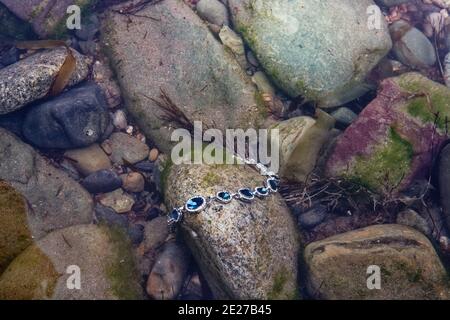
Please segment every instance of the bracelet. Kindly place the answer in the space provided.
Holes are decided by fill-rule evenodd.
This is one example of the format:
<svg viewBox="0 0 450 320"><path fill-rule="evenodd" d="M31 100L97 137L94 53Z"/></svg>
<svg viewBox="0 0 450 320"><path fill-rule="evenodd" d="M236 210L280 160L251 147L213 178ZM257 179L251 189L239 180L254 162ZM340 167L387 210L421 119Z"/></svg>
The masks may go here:
<svg viewBox="0 0 450 320"><path fill-rule="evenodd" d="M267 197L274 193L278 192L280 180L276 174L268 170L268 168L262 164L252 159L244 159L236 155L231 155L236 159L248 165L256 167L261 175L267 177L266 181L264 186L259 186L253 189L247 187L239 189L235 194L225 190L219 191L215 196L204 196L198 195L191 198L184 204L186 205L177 208L173 208L171 212L168 216L168 224L172 226L182 220L185 213L193 214L197 214L204 210L208 205L214 201L223 204L227 204L234 200L240 200L245 202L249 202L255 199L255 197L262 199Z"/></svg>

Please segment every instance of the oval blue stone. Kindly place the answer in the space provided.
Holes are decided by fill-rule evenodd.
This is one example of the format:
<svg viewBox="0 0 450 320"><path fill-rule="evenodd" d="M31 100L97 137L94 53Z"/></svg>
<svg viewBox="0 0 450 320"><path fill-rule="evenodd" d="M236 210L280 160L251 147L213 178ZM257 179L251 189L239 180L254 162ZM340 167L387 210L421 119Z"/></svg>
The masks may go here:
<svg viewBox="0 0 450 320"><path fill-rule="evenodd" d="M278 180L274 178L271 178L267 180L268 187L272 190L274 191L278 191L279 183L279 181Z"/></svg>
<svg viewBox="0 0 450 320"><path fill-rule="evenodd" d="M179 219L180 221L182 215L180 211L177 209L173 209L169 216L169 220L175 222L179 222Z"/></svg>
<svg viewBox="0 0 450 320"><path fill-rule="evenodd" d="M239 193L241 196L242 197L246 199L252 199L254 198L254 194L253 193L250 189L246 188L242 189L241 190L240 188Z"/></svg>
<svg viewBox="0 0 450 320"><path fill-rule="evenodd" d="M190 211L196 211L201 209L205 202L205 199L202 197L194 197L190 199L189 199L186 204L186 209Z"/></svg>
<svg viewBox="0 0 450 320"><path fill-rule="evenodd" d="M256 187L256 192L259 194L264 196L268 194L269 192L269 190L267 188L263 187L258 187L257 189Z"/></svg>
<svg viewBox="0 0 450 320"><path fill-rule="evenodd" d="M230 201L232 198L231 199L231 194L229 192L225 191L222 191L218 193L217 196L219 199L220 200L226 202Z"/></svg>

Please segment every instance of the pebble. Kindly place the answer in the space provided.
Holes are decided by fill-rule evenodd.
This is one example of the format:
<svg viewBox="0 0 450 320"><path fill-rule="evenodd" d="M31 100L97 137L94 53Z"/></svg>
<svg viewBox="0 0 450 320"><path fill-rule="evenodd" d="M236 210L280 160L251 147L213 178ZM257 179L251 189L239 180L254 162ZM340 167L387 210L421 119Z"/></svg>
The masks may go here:
<svg viewBox="0 0 450 320"><path fill-rule="evenodd" d="M155 166L154 163L148 160L146 160L135 164L134 166L137 170L145 172L153 172L154 166Z"/></svg>
<svg viewBox="0 0 450 320"><path fill-rule="evenodd" d="M147 221L150 221L160 216L162 212L160 209L156 207L153 207L149 209L145 217L146 222Z"/></svg>
<svg viewBox="0 0 450 320"><path fill-rule="evenodd" d="M130 192L136 193L144 191L145 183L144 177L140 173L136 172L129 172L131 173L121 175L120 178L122 179L123 185L123 189Z"/></svg>
<svg viewBox="0 0 450 320"><path fill-rule="evenodd" d="M200 0L197 4L197 11L198 15L212 24L220 26L229 25L229 18L228 11L224 4L217 0Z"/></svg>
<svg viewBox="0 0 450 320"><path fill-rule="evenodd" d="M137 139L124 133L119 132L117 133L113 133L109 139L109 143L112 151L111 156L111 160L115 163L122 165L124 164L123 159L132 164L137 163L147 158L149 154L149 147Z"/></svg>
<svg viewBox="0 0 450 320"><path fill-rule="evenodd" d="M397 216L396 223L404 225L409 226L418 230L427 236L431 236L432 232L431 233L431 229L426 220L415 211L411 209L409 209L399 213Z"/></svg>
<svg viewBox="0 0 450 320"><path fill-rule="evenodd" d="M327 209L325 206L321 205L317 205L315 206L304 213L299 215L298 218L298 222L300 226L305 228L308 229L312 228L318 225L324 221L327 215Z"/></svg>
<svg viewBox="0 0 450 320"><path fill-rule="evenodd" d="M145 224L144 239L144 247L146 252L151 250L155 250L161 246L166 240L170 233L169 227L167 221L167 217L159 216L150 221Z"/></svg>
<svg viewBox="0 0 450 320"><path fill-rule="evenodd" d="M170 242L165 245L161 253L159 254L150 274L147 282L146 291L151 298L158 300L170 300L174 299L179 295L187 275L190 259L185 248L174 242Z"/></svg>
<svg viewBox="0 0 450 320"><path fill-rule="evenodd" d="M350 125L357 117L357 116L358 115L348 108L344 107L338 109L331 114L332 116L336 121L337 122L346 126Z"/></svg>
<svg viewBox="0 0 450 320"><path fill-rule="evenodd" d="M122 185L122 180L114 171L110 170L100 170L93 173L86 177L82 182L81 185L91 193L95 194L100 193L105 193L113 191L121 187Z"/></svg>
<svg viewBox="0 0 450 320"><path fill-rule="evenodd" d="M158 149L154 148L152 149L151 150L149 154L149 159L151 162L155 162L158 159L159 153Z"/></svg>
<svg viewBox="0 0 450 320"><path fill-rule="evenodd" d="M113 115L113 123L116 128L120 130L124 130L126 129L128 125L126 116L125 112L121 110L117 110Z"/></svg>
<svg viewBox="0 0 450 320"><path fill-rule="evenodd" d="M95 207L95 214L97 221L111 227L117 227L121 228L125 230L128 229L129 225L128 219L125 215L121 215L114 211L112 208L106 207L98 203Z"/></svg>
<svg viewBox="0 0 450 320"><path fill-rule="evenodd" d="M99 31L100 29L100 21L97 16L98 15L92 15L87 18L84 18L83 22L82 27L81 29L77 29L75 32L76 37L80 39L85 41L94 39L94 38Z"/></svg>
<svg viewBox="0 0 450 320"><path fill-rule="evenodd" d="M99 199L100 203L104 206L109 207L116 211L118 213L125 213L131 211L132 208L135 202L134 198L130 195L126 193L121 189L114 190L115 191L101 195Z"/></svg>
<svg viewBox="0 0 450 320"><path fill-rule="evenodd" d="M70 149L84 147L88 146L96 142L102 141L112 132L113 128L110 115L106 108L106 103L100 88L94 84L85 84L64 93L59 96L38 105L33 106L26 116L23 126L23 131L24 135L33 145L44 148Z"/></svg>
<svg viewBox="0 0 450 320"><path fill-rule="evenodd" d="M127 233L133 245L138 245L143 241L144 237L144 226L140 224L134 224L130 226L129 227Z"/></svg>
<svg viewBox="0 0 450 320"><path fill-rule="evenodd" d="M275 96L275 90L264 72L258 71L259 72L255 72L252 78L253 83L256 85L260 93L265 94L267 94L271 96Z"/></svg>
<svg viewBox="0 0 450 320"><path fill-rule="evenodd" d="M112 167L111 161L102 149L98 144L94 144L86 148L69 150L65 152L64 156L73 162L74 165L79 171L82 175L87 176L91 174L100 170L109 169Z"/></svg>

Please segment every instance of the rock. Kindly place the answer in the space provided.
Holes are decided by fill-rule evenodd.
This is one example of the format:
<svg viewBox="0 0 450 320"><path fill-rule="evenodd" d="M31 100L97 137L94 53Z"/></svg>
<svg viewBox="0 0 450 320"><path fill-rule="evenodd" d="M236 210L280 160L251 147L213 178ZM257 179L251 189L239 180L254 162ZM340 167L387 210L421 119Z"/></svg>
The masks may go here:
<svg viewBox="0 0 450 320"><path fill-rule="evenodd" d="M74 5L78 5L82 10L82 12L89 12L90 8L97 1L89 0L60 0L56 1L36 0L26 0L22 1L10 0L0 0L5 6L21 19L32 24L34 30L41 38L45 39L52 35L56 38L62 38L67 31L66 20L70 15L66 13L69 6Z"/></svg>
<svg viewBox="0 0 450 320"><path fill-rule="evenodd" d="M158 149L155 148L151 149L151 150L149 154L149 161L154 162L158 159L159 153Z"/></svg>
<svg viewBox="0 0 450 320"><path fill-rule="evenodd" d="M102 30L102 42L111 59L111 64L116 70L126 102L127 110L136 120L139 127L148 138L155 142L157 148L162 152L170 154L171 147L175 144L170 138L175 126L160 119L166 114L152 99L161 100L161 89L190 121L202 121L203 125L222 130L233 128L259 128L263 123L266 113L264 106L258 102L256 89L249 78L241 68L232 54L216 39L202 20L183 1L173 0L166 0L146 7L138 14L159 17L163 20L156 24L150 19L138 19L131 23L124 15L113 12L109 13ZM141 40L146 33L146 41Z"/></svg>
<svg viewBox="0 0 450 320"><path fill-rule="evenodd" d="M12 260L33 242L31 232L28 226L27 217L29 209L23 196L8 184L0 181L0 205L1 209L0 220L0 226L1 230L0 237L0 276Z"/></svg>
<svg viewBox="0 0 450 320"><path fill-rule="evenodd" d="M442 150L439 157L438 167L439 179L438 177L439 183L440 202L444 212L445 221L448 228L450 228L450 196L449 198L450 190L450 144L447 144Z"/></svg>
<svg viewBox="0 0 450 320"><path fill-rule="evenodd" d="M445 119L450 116L450 90L441 84L436 83L417 73L407 73L395 78L390 78L383 81L378 96L360 114L357 120L352 123L338 139L335 148L327 162L326 171L328 176L340 176L355 180L369 188L378 192L392 194L407 188L413 180L422 179L428 180L434 153L447 138L445 131ZM435 112L439 114L436 120Z"/></svg>
<svg viewBox="0 0 450 320"><path fill-rule="evenodd" d="M100 200L99 200L102 205L114 209L118 213L125 213L131 211L132 208L135 202L134 198L120 189L115 190L115 191L101 195Z"/></svg>
<svg viewBox="0 0 450 320"><path fill-rule="evenodd" d="M358 116L351 110L345 107L343 107L338 109L331 114L336 121L338 123L347 126L351 124Z"/></svg>
<svg viewBox="0 0 450 320"><path fill-rule="evenodd" d="M45 50L34 54L18 62L0 70L0 114L5 114L19 109L32 102L45 97L48 93L67 55L66 48L57 48L50 50ZM83 56L74 50L72 50L77 62L76 69L71 78L68 86L72 86L84 80L88 75L91 62L90 58Z"/></svg>
<svg viewBox="0 0 450 320"><path fill-rule="evenodd" d="M154 299L161 300L171 300L176 298L180 292L185 279L186 278L189 265L189 257L185 249L173 242L166 244L156 261L149 276L146 289L149 296Z"/></svg>
<svg viewBox="0 0 450 320"><path fill-rule="evenodd" d="M381 29L369 30L367 20L367 8L375 3L371 0L335 0L323 2L312 0L299 0L291 1L279 0L268 2L260 0L229 0L228 2L234 24L273 81L291 97L304 96L308 99L318 102L319 107L332 107L341 105L360 96L371 88L364 81L370 70L389 52L392 44L385 21L381 20Z"/></svg>
<svg viewBox="0 0 450 320"><path fill-rule="evenodd" d="M30 24L24 22L19 19L13 14L0 2L0 42L2 37L10 38L11 39L24 40L35 39L36 35L34 33Z"/></svg>
<svg viewBox="0 0 450 320"><path fill-rule="evenodd" d="M121 233L93 225L79 225L53 232L28 248L14 260L0 277L0 299L29 300L45 299L60 300L85 300L136 299L143 298L135 268L135 264L129 243ZM69 277L75 273L69 266L77 266L81 272L81 286L79 290L70 289L67 284L73 284L74 280Z"/></svg>
<svg viewBox="0 0 450 320"><path fill-rule="evenodd" d="M124 111L120 110L119 110L115 112L113 116L113 123L116 128L120 130L124 130L126 129L128 125L126 116Z"/></svg>
<svg viewBox="0 0 450 320"><path fill-rule="evenodd" d="M145 218L146 221L150 221L158 217L162 214L162 212L159 208L155 207L154 207L149 210L148 210L147 214ZM167 219L165 219L166 221L167 223Z"/></svg>
<svg viewBox="0 0 450 320"><path fill-rule="evenodd" d="M378 225L345 233L317 242L309 244L305 249L304 255L308 273L307 280L307 290L312 297L321 299L356 300L427 299L448 299L449 293L447 282L447 274L431 243L424 235L406 226L394 225ZM381 290L369 290L367 285L369 275L374 272L368 273L369 266L378 266L381 270Z"/></svg>
<svg viewBox="0 0 450 320"><path fill-rule="evenodd" d="M432 233L430 226L429 227L428 222L415 211L411 209L410 209L400 212L397 216L396 223L401 225L405 225L413 228L421 232L425 235L429 237L431 237Z"/></svg>
<svg viewBox="0 0 450 320"><path fill-rule="evenodd" d="M109 108L115 108L119 106L122 102L121 91L116 81L112 70L110 69L109 64L110 64L109 59L100 52L95 55L101 59L94 63L92 73L94 81L101 87L106 98Z"/></svg>
<svg viewBox="0 0 450 320"><path fill-rule="evenodd" d="M389 29L394 40L393 51L399 61L413 68L425 68L433 66L437 60L434 47L428 38L419 30L408 24L410 23L403 20L398 20L391 25Z"/></svg>
<svg viewBox="0 0 450 320"><path fill-rule="evenodd" d="M113 162L122 165L124 164L124 160L132 164L139 162L147 158L149 154L149 148L146 144L135 138L124 133L113 133L109 139L109 143L111 147L112 153L110 157Z"/></svg>
<svg viewBox="0 0 450 320"><path fill-rule="evenodd" d="M446 86L450 88L450 53L448 53L445 57L443 64L444 70L444 78Z"/></svg>
<svg viewBox="0 0 450 320"><path fill-rule="evenodd" d="M229 18L228 11L224 4L217 0L200 0L197 4L196 8L198 15L212 24L220 26L226 25L227 27L229 24Z"/></svg>
<svg viewBox="0 0 450 320"><path fill-rule="evenodd" d="M19 59L19 55L20 57L19 51L16 47L12 46L2 46L1 43L1 38L0 41L0 65L3 67L0 67L1 68L16 63Z"/></svg>
<svg viewBox="0 0 450 320"><path fill-rule="evenodd" d="M97 16L97 15L94 14L86 18L83 19L83 23L80 29L75 30L75 33L76 37L80 39L85 41L89 40L93 40L97 33L99 32L100 28L100 22Z"/></svg>
<svg viewBox="0 0 450 320"><path fill-rule="evenodd" d="M219 33L219 37L224 46L230 50L234 55L239 64L243 69L247 69L247 61L245 53L244 42L240 35L235 32L229 27L225 25L221 29Z"/></svg>
<svg viewBox="0 0 450 320"><path fill-rule="evenodd" d="M298 220L299 225L304 228L309 229L314 227L320 224L326 218L327 214L327 208L322 205L318 205L314 207L303 213L299 215Z"/></svg>
<svg viewBox="0 0 450 320"><path fill-rule="evenodd" d="M248 299L278 299L295 298L297 294L297 256L299 248L299 241L295 224L292 217L280 196L275 194L267 198L246 203L239 201L233 201L227 205L213 204L197 215L186 215L179 227L213 293L215 298ZM250 168L239 165L171 165L167 164L162 174L162 181L167 207L177 208L194 195L204 195L215 194L223 189L233 192L242 187L255 187L263 184L265 179Z"/></svg>
<svg viewBox="0 0 450 320"><path fill-rule="evenodd" d="M256 71L252 77L252 81L254 82L258 89L260 93L267 94L272 95L270 96L275 96L275 90L270 81L267 77L262 71L258 71L257 73Z"/></svg>
<svg viewBox="0 0 450 320"><path fill-rule="evenodd" d="M154 163L148 160L144 161L142 161L135 164L134 163L134 168L137 170L144 172L152 172L154 168Z"/></svg>
<svg viewBox="0 0 450 320"><path fill-rule="evenodd" d="M82 182L82 186L86 189L91 193L95 194L100 193L105 193L113 191L121 187L122 185L122 180L114 171L110 170L100 170L91 174L85 178Z"/></svg>
<svg viewBox="0 0 450 320"><path fill-rule="evenodd" d="M168 237L170 232L169 227L167 221L167 217L160 216L155 218L149 222L145 223L144 238L144 247L146 252L151 250L155 250L159 248L165 241Z"/></svg>
<svg viewBox="0 0 450 320"><path fill-rule="evenodd" d="M288 180L305 182L316 166L320 150L326 141L329 139L330 131L334 126L334 119L326 113L317 109L317 119L305 116L293 118L279 123L271 128L271 130L278 129L279 131L278 148L280 156L280 165L279 176ZM277 138L273 143L277 144Z"/></svg>
<svg viewBox="0 0 450 320"><path fill-rule="evenodd" d="M111 163L108 157L98 144L94 144L86 148L76 149L67 151L64 155L65 157L73 162L75 167L85 176L90 175L98 171L111 169ZM106 178L106 174L100 173L101 177L98 175L92 178L94 179L101 178ZM98 185L98 181L93 183ZM93 181L91 179L88 184ZM100 180L100 184L102 183Z"/></svg>
<svg viewBox="0 0 450 320"><path fill-rule="evenodd" d="M106 108L106 103L99 87L93 84L86 84L66 92L55 98L35 106L27 113L23 127L24 136L36 146L44 148L50 148L67 149L84 147L103 140L108 137L112 130L111 118Z"/></svg>
<svg viewBox="0 0 450 320"><path fill-rule="evenodd" d="M121 175L120 178L122 179L123 185L123 189L130 192L136 193L144 191L145 183L144 177L140 173L136 172L129 172L131 173Z"/></svg>
<svg viewBox="0 0 450 320"><path fill-rule="evenodd" d="M127 233L133 245L138 245L143 241L144 237L144 226L140 224L134 224L128 228L128 232Z"/></svg>
<svg viewBox="0 0 450 320"><path fill-rule="evenodd" d="M96 56L98 51L100 51L100 47L97 42L96 42L93 40L89 40L87 41L79 41L78 44L81 52L86 55L91 56Z"/></svg>
<svg viewBox="0 0 450 320"><path fill-rule="evenodd" d="M117 228L123 231L129 230L129 223L127 217L124 215L119 214L112 209L108 207L102 206L101 204L97 204L95 208L95 213L98 224L102 225L102 224L107 226L110 228Z"/></svg>
<svg viewBox="0 0 450 320"><path fill-rule="evenodd" d="M405 3L410 2L410 0L375 0L376 3L380 5L390 7L398 5Z"/></svg>
<svg viewBox="0 0 450 320"><path fill-rule="evenodd" d="M73 225L91 223L93 216L93 202L90 195L81 186L62 171L54 167L45 159L38 154L29 146L23 143L15 136L4 129L0 129L0 176L0 180L6 181L24 197L29 205L28 226L34 238L38 239L52 231Z"/></svg>

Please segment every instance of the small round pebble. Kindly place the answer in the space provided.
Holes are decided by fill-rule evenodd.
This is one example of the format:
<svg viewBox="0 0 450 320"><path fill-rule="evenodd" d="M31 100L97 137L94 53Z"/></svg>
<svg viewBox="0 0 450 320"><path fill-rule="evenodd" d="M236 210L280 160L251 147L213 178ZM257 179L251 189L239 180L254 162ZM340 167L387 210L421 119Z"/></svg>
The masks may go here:
<svg viewBox="0 0 450 320"><path fill-rule="evenodd" d="M149 156L149 160L153 162L157 160L159 155L159 153L158 149L154 148L150 151Z"/></svg>
<svg viewBox="0 0 450 320"><path fill-rule="evenodd" d="M121 176L123 183L123 188L127 191L136 193L144 191L145 183L144 177L140 173L136 172L132 172L127 174L121 175Z"/></svg>

